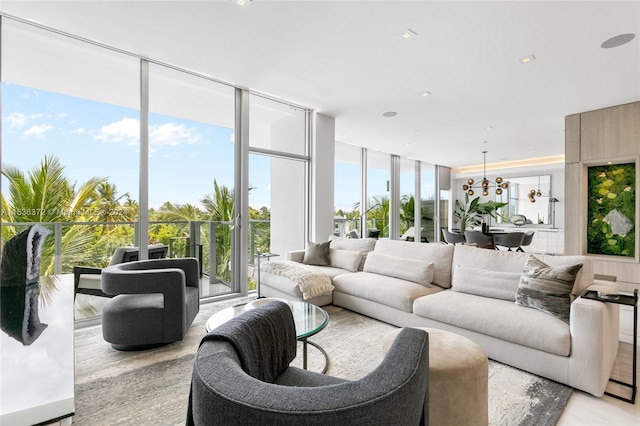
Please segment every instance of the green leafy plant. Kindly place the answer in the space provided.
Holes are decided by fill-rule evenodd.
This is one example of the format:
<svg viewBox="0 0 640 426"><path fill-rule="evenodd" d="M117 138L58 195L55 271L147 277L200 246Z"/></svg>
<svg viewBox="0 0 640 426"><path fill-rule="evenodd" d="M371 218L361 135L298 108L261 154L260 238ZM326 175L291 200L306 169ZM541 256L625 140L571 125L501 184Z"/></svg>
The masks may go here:
<svg viewBox="0 0 640 426"><path fill-rule="evenodd" d="M460 228L462 231L476 227L480 225L485 216L489 216L495 220L500 215L497 210L507 205L507 203L490 201L488 202L480 203L480 198L479 196L471 200L470 201L469 196L466 192L464 203L459 200L456 200L456 208L453 214L460 223Z"/></svg>

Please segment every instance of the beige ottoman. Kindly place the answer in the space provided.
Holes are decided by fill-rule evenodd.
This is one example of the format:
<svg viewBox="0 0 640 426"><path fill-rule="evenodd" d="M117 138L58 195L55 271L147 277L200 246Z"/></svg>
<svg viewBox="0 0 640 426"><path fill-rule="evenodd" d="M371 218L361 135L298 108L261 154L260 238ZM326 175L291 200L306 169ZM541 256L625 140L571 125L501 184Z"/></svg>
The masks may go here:
<svg viewBox="0 0 640 426"><path fill-rule="evenodd" d="M449 332L437 329L418 327L429 333L429 424L436 426L450 425L455 426L488 425L488 360L486 355L479 345L465 337ZM400 330L390 331L383 339L383 351L387 352Z"/></svg>

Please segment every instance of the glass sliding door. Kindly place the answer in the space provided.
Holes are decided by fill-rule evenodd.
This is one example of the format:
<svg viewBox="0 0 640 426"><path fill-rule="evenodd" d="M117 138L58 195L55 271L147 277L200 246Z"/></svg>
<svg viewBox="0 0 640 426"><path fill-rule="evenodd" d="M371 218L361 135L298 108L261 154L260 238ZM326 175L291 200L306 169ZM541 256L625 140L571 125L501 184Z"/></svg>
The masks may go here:
<svg viewBox="0 0 640 426"><path fill-rule="evenodd" d="M249 245L248 261L252 272L258 253L271 252L283 256L288 251L305 248L308 231L308 190L308 111L304 109L257 95L251 93L249 105L249 236ZM254 274L249 273L249 290L255 289Z"/></svg>
<svg viewBox="0 0 640 426"><path fill-rule="evenodd" d="M233 278L232 259L234 252L232 233L235 214L234 197L234 148L235 88L184 72L150 63L149 72L149 243L162 243L169 246L169 257L198 257L202 269L201 298L240 291Z"/></svg>
<svg viewBox="0 0 640 426"><path fill-rule="evenodd" d="M337 236L344 236L355 230L361 236L360 227L360 212L359 207L362 196L362 171L361 159L362 155L362 148L338 142L335 142L335 162L334 195L335 202L334 209L334 234Z"/></svg>
<svg viewBox="0 0 640 426"><path fill-rule="evenodd" d="M138 192L139 184L139 61L131 57L21 23L3 19L2 34L2 199L8 208L2 211L2 241L6 240L21 230L36 223L41 223L52 232L44 244L41 262L41 291L45 297L57 287L56 280L73 280L73 266L106 267L116 247L137 245ZM75 299L77 319L99 315L104 299L79 293Z"/></svg>

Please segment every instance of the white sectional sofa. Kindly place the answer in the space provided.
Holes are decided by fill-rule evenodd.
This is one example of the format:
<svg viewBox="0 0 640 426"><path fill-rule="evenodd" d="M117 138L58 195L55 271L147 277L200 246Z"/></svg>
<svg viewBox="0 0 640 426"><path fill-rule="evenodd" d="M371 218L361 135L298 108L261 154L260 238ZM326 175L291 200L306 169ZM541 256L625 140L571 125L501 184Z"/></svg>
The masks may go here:
<svg viewBox="0 0 640 426"><path fill-rule="evenodd" d="M619 330L619 312L618 305L580 298L582 292L594 285L601 290L615 291L614 283L594 282L592 261L587 256L555 256L490 250L467 246L385 240L332 238L329 264L324 266L302 266L305 250L287 253L286 262L295 267L308 268L331 279L334 290L305 300L319 305L333 304L398 326L432 327L460 334L478 343L492 359L568 385L597 396L603 396L617 353ZM540 262L561 279L567 278L562 274L580 269L575 277L570 275L571 303L548 306L543 299L542 308L529 298L527 285L540 279L540 269L531 270ZM303 300L304 296L294 281L284 276L263 272L261 283L262 296Z"/></svg>

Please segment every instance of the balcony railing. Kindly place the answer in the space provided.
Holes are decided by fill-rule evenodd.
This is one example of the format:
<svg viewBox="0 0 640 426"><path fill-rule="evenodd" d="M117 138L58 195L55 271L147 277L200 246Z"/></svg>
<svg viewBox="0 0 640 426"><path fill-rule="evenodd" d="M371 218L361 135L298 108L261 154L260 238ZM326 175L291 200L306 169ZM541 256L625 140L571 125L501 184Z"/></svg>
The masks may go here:
<svg viewBox="0 0 640 426"><path fill-rule="evenodd" d="M58 275L71 273L75 265L105 267L116 246L140 246L139 222L121 222L49 222L40 224L51 230L52 234L48 239L42 254L41 267L46 268L40 272L44 275ZM203 275L208 278L209 284L223 284L229 287L231 292L232 256L233 250L231 237L233 222L211 221L153 221L149 223L150 234L162 236L149 243L163 243L169 246L168 257L195 257L200 260ZM250 266L255 265L257 251L269 252L270 230L270 220L249 220L249 250L248 257ZM80 237L72 244L73 235L78 235L85 239L94 232L105 232L111 236L111 243L105 243L102 251L96 251L93 243L86 242L78 251L78 245L83 243ZM36 223L34 222L2 222L3 236L8 237ZM75 248L72 254L66 253L65 248L71 245ZM76 232L69 232L73 228Z"/></svg>

